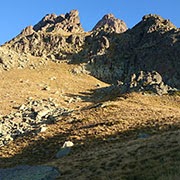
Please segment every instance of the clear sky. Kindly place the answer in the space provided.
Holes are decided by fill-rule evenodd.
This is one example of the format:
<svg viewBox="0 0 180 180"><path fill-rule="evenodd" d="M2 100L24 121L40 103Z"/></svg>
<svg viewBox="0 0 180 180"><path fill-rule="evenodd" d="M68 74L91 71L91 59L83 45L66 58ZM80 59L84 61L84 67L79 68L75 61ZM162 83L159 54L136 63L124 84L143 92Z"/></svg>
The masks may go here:
<svg viewBox="0 0 180 180"><path fill-rule="evenodd" d="M133 26L139 22L144 15L149 13L161 15L163 17L169 19L178 27L180 27L180 0L110 0L60 0L6 0L4 1L2 0L0 6L0 15L1 19L0 26L0 45L7 41L11 39L21 32L26 26L35 24L43 18L46 14L53 13L57 14L57 15L66 13L73 9L79 10L80 14L80 18L83 28L87 31L92 29L93 27L105 14L112 13L118 18L124 20L129 28L133 27Z"/></svg>

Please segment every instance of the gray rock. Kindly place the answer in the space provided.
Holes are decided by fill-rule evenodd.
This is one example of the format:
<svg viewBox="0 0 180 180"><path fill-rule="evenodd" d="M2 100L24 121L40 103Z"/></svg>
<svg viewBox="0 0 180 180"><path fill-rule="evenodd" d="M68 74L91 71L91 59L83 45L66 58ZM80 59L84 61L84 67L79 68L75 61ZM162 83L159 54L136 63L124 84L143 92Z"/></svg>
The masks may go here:
<svg viewBox="0 0 180 180"><path fill-rule="evenodd" d="M62 147L63 148L71 147L74 146L73 142L69 141L65 141L65 142Z"/></svg>
<svg viewBox="0 0 180 180"><path fill-rule="evenodd" d="M127 26L126 26L125 22L119 19L115 18L113 14L108 14L106 15L97 23L93 29L93 31L102 30L110 32L121 33L125 32L127 30Z"/></svg>
<svg viewBox="0 0 180 180"><path fill-rule="evenodd" d="M52 99L34 100L30 98L26 104L21 105L18 107L16 107L17 111L9 114L5 116L0 117L0 146L2 146L15 139L20 136L24 136L30 133L34 133L37 134L37 133L46 131L47 127L47 124L51 124L55 123L58 119L60 117L65 115L63 114L71 115L69 114L73 111L59 107Z"/></svg>
<svg viewBox="0 0 180 180"><path fill-rule="evenodd" d="M55 22L56 17L57 19L57 15L53 14L47 14L44 18L33 27L34 30L37 31L42 30L42 28L47 26L51 24L54 24Z"/></svg>
<svg viewBox="0 0 180 180"><path fill-rule="evenodd" d="M28 36L34 33L33 26L29 26L24 29L23 30L21 33L22 35L27 36Z"/></svg>
<svg viewBox="0 0 180 180"><path fill-rule="evenodd" d="M143 139L150 137L150 135L146 133L139 133L138 136L138 138Z"/></svg>
<svg viewBox="0 0 180 180"><path fill-rule="evenodd" d="M40 111L39 111L36 117L39 121L40 120L48 114L50 113L50 110L48 109L44 109Z"/></svg>
<svg viewBox="0 0 180 180"><path fill-rule="evenodd" d="M110 44L108 38L104 36L103 35L100 43L100 48L105 48L105 49L109 48Z"/></svg>
<svg viewBox="0 0 180 180"><path fill-rule="evenodd" d="M61 158L69 154L71 150L71 147L74 146L73 142L69 141L66 141L58 152L57 151L56 158Z"/></svg>
<svg viewBox="0 0 180 180"><path fill-rule="evenodd" d="M122 93L124 93L130 91L145 91L151 93L151 92L154 93L161 95L166 94L168 94L169 90L173 89L169 86L164 84L164 83L161 76L158 72L154 71L148 72L142 71L138 72L140 73L132 74L130 78L128 76L127 78L125 81L125 82L120 88L122 89Z"/></svg>
<svg viewBox="0 0 180 180"><path fill-rule="evenodd" d="M22 166L17 166L12 168L0 169L0 180L54 180L58 177L60 176L60 172L54 167L48 166L33 166L26 165Z"/></svg>
<svg viewBox="0 0 180 180"><path fill-rule="evenodd" d="M79 16L79 12L77 10L73 10L63 15L58 16L55 14L49 14L44 17L41 21L36 24L33 28L36 32L40 31L44 31L51 32L51 31L56 32L82 32L84 31L82 27L81 26Z"/></svg>
<svg viewBox="0 0 180 180"><path fill-rule="evenodd" d="M56 154L56 158L58 158L58 159L63 157L69 154L71 150L71 148L69 147L65 147L67 148L61 148Z"/></svg>
<svg viewBox="0 0 180 180"><path fill-rule="evenodd" d="M179 49L180 45L179 36L180 38L180 29L174 26L170 21L159 16L150 14L143 17L141 21L131 29L127 29L126 25L123 21L116 18L111 14L106 15L97 23L92 32L85 33L80 23L79 14L78 10L74 10L64 15L59 15L51 14L47 15L37 24L33 27L34 33L31 26L24 31L25 34L32 34L28 36L25 36L21 34L0 47L0 70L9 70L13 67L26 67L27 63L31 64L28 59L26 62L27 57L22 57L24 53L28 53L34 56L40 56L49 57L52 61L59 62L63 62L60 60L66 60L69 62L81 64L85 67L86 72L105 82L112 84L116 84L118 80L124 83L129 83L131 90L144 90L142 89L156 90L155 93L165 94L168 90L169 86L180 90L180 72L179 74L180 65L179 61L180 53ZM126 81L127 76L129 78L134 74L139 77L131 77L136 81L130 80ZM140 85L142 81L146 82L149 86L142 86ZM31 68L36 68L37 65L32 64ZM153 74L152 71L159 72L160 76L157 73ZM151 74L144 74L143 72L150 72ZM129 86L122 86L125 89ZM138 73L142 71L142 74Z"/></svg>

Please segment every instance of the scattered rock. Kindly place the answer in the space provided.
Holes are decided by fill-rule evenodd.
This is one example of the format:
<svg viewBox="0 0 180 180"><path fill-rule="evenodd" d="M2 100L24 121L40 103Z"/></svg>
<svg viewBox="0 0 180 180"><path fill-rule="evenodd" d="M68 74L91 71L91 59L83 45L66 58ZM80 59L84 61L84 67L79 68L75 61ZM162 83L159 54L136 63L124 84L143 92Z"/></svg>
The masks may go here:
<svg viewBox="0 0 180 180"><path fill-rule="evenodd" d="M56 158L61 158L69 154L71 150L71 147L74 146L73 142L69 141L66 141L58 152L57 151Z"/></svg>
<svg viewBox="0 0 180 180"><path fill-rule="evenodd" d="M0 169L0 179L3 180L43 180L54 180L58 177L60 176L60 172L55 167L47 166L40 166L42 165L37 166L21 165L22 166L17 166L12 168Z"/></svg>
<svg viewBox="0 0 180 180"><path fill-rule="evenodd" d="M15 139L20 136L24 136L30 133L38 134L37 133L46 131L47 127L46 125L48 124L52 124L59 120L59 119L65 115L70 115L71 111L68 110L60 107L52 100L46 99L40 100L36 100L30 99L27 103L22 105L18 107L16 112L11 113L5 116L0 117L0 146L2 146Z"/></svg>
<svg viewBox="0 0 180 180"><path fill-rule="evenodd" d="M81 65L83 66L80 66L73 68L71 72L76 75L77 74L82 74L80 73L84 74L88 74L90 73L86 70L85 66Z"/></svg>
<svg viewBox="0 0 180 180"><path fill-rule="evenodd" d="M52 81L56 80L56 77L54 76L49 79Z"/></svg>
<svg viewBox="0 0 180 180"><path fill-rule="evenodd" d="M40 132L45 132L48 128L46 126L42 126L40 130Z"/></svg>
<svg viewBox="0 0 180 180"><path fill-rule="evenodd" d="M74 143L70 141L66 141L63 145L62 148L65 148L74 146Z"/></svg>
<svg viewBox="0 0 180 180"><path fill-rule="evenodd" d="M44 86L42 89L42 90L49 91L50 91L50 87L48 86Z"/></svg>
<svg viewBox="0 0 180 180"><path fill-rule="evenodd" d="M146 133L139 133L138 136L138 138L143 139L150 137L150 135Z"/></svg>
<svg viewBox="0 0 180 180"><path fill-rule="evenodd" d="M122 86L122 88L124 92L131 91L145 91L151 93L151 92L154 93L161 95L166 94L172 89L170 86L164 84L163 80L161 76L158 72L155 71L149 72L140 71L139 73L135 74L132 75L130 79L128 78Z"/></svg>

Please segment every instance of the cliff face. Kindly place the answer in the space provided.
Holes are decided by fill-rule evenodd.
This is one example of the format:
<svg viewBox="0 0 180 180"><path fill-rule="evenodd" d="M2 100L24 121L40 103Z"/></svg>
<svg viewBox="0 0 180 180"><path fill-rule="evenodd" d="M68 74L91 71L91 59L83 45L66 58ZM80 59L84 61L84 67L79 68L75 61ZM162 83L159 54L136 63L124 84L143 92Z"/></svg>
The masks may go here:
<svg viewBox="0 0 180 180"><path fill-rule="evenodd" d="M180 44L179 38L180 36L180 30L173 25L169 20L166 20L159 16L149 14L151 15L144 16L141 22L140 22L134 27L120 34L114 33L110 33L102 32L98 34L94 32L92 36L90 41L95 42L89 48L89 52L91 52L89 67L93 75L107 82L115 83L117 80L123 83L130 83L132 76L135 76L142 71L146 74L155 71L159 73L165 83L173 87L180 88L180 74L178 69L180 69L180 50L179 52ZM108 48L102 46L104 38L109 44Z"/></svg>
<svg viewBox="0 0 180 180"><path fill-rule="evenodd" d="M7 47L19 53L29 53L34 56L47 57L60 60L69 58L72 54L76 53L81 50L81 47L84 41L84 31L80 23L79 14L78 10L72 10L71 12L63 15L48 14L39 22L33 26L29 26L22 30L22 32L16 37L4 45Z"/></svg>
<svg viewBox="0 0 180 180"><path fill-rule="evenodd" d="M79 16L79 12L77 10L73 10L68 13L64 14L58 16L54 14L49 14L44 17L40 22L36 24L33 28L36 32L38 31L55 32L62 32L60 31L75 33L80 32L84 32L83 28L81 26Z"/></svg>
<svg viewBox="0 0 180 180"><path fill-rule="evenodd" d="M9 51L24 55L29 54L33 56L37 56L59 61L67 58L72 63L79 63L84 65L86 70L90 72L90 74L106 82L120 85L124 91L135 90L153 90L153 86L157 90L158 88L165 93L174 88L180 89L180 75L179 71L180 67L180 30L174 26L171 22L157 15L150 14L143 17L139 23L131 29L127 29L126 25L123 21L116 18L111 14L105 15L95 26L91 32L84 32L80 22L79 14L77 10L72 10L71 12L64 15L59 15L51 14L47 15L38 23L34 26L30 26L26 28L15 38L1 47ZM1 57L1 64L6 63L7 65L8 58ZM161 81L156 80L161 78Z"/></svg>

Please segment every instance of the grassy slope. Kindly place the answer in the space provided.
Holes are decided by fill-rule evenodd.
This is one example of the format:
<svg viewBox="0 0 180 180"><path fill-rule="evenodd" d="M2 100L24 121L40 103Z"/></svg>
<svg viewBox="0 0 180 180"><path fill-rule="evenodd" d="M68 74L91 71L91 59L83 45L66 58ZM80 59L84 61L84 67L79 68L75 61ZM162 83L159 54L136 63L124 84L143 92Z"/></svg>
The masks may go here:
<svg viewBox="0 0 180 180"><path fill-rule="evenodd" d="M165 96L145 95L134 93L125 95L112 100L110 94L104 103L101 93L92 92L98 87L95 86L99 83L102 89L108 85L88 75L82 74L76 75L70 72L75 66L64 63L58 64L48 62L47 66L41 66L33 70L28 69L16 70L1 73L1 83L0 92L1 96L0 105L0 114L6 114L13 110L12 108L24 102L29 97L38 98L53 98L62 106L77 110L73 114L60 120L57 124L49 125L48 130L35 137L30 137L20 138L6 146L1 148L0 153L0 166L3 167L26 163L31 164L52 164L59 168L62 173L61 179L145 179L174 179L179 176L180 158L180 133L179 129L180 113L180 96ZM55 160L54 156L58 150L66 140L72 140L75 144L71 154L59 160ZM138 138L143 134L148 134L149 138ZM46 85L50 88L48 91L42 90Z"/></svg>

